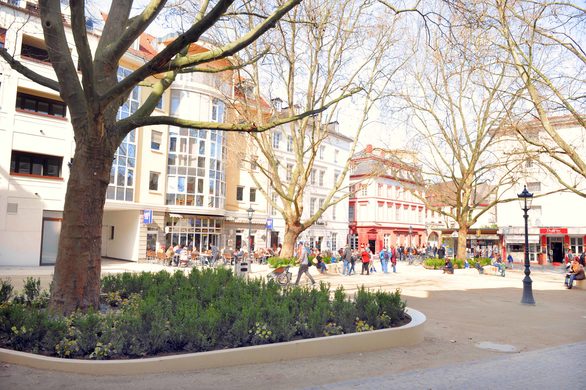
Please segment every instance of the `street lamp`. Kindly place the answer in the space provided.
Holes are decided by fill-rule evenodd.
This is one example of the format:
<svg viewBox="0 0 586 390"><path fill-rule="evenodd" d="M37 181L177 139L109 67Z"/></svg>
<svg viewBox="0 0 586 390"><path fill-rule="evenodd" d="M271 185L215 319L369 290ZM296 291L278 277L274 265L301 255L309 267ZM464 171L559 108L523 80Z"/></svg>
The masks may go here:
<svg viewBox="0 0 586 390"><path fill-rule="evenodd" d="M252 254L252 239L251 230L253 214L254 214L255 210L250 206L247 210L247 214L249 222L249 231L248 242L249 258L251 258Z"/></svg>
<svg viewBox="0 0 586 390"><path fill-rule="evenodd" d="M535 305L535 301L532 292L532 281L530 277L529 247L528 228L528 211L531 207L533 197L533 193L529 193L525 185L524 189L518 196L521 208L524 212L525 226L525 257L524 261L525 271L524 270L525 277L523 280L523 294L521 304Z"/></svg>
<svg viewBox="0 0 586 390"><path fill-rule="evenodd" d="M412 237L413 229L411 225L409 227L409 246L411 249L412 245Z"/></svg>

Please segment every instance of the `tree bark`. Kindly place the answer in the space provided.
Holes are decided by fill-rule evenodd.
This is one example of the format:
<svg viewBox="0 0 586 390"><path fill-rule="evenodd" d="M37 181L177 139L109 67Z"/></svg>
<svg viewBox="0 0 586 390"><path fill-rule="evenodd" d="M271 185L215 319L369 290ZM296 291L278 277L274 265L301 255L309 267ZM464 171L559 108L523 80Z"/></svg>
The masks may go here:
<svg viewBox="0 0 586 390"><path fill-rule="evenodd" d="M98 308L100 291L102 223L104 205L115 148L101 137L92 136L82 139L76 138L76 149L67 186L64 208L64 217L60 236L51 296L50 309L55 312L66 314L79 309ZM95 128L99 124L89 123L90 128L85 130L82 134L99 134L103 132Z"/></svg>
<svg viewBox="0 0 586 390"><path fill-rule="evenodd" d="M458 248L456 256L457 259L466 259L466 243L467 239L468 227L465 226L461 224L459 226L457 243L458 241Z"/></svg>
<svg viewBox="0 0 586 390"><path fill-rule="evenodd" d="M284 239L282 248L280 256L285 258L289 257L293 257L295 254L295 244L299 236L304 230L298 220L297 222L291 224L287 223L286 226Z"/></svg>

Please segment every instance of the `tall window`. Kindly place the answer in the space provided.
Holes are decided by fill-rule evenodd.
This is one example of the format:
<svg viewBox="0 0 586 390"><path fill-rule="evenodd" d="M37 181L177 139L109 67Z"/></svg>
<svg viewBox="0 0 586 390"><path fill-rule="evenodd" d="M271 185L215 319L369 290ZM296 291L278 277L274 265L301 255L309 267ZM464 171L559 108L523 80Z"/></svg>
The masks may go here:
<svg viewBox="0 0 586 390"><path fill-rule="evenodd" d="M319 159L323 160L325 155L325 145L321 145L319 148Z"/></svg>
<svg viewBox="0 0 586 390"><path fill-rule="evenodd" d="M62 157L53 156L16 151L12 151L10 170L11 174L51 177L59 178L61 175Z"/></svg>
<svg viewBox="0 0 586 390"><path fill-rule="evenodd" d="M239 201L243 201L243 197L244 187L242 186L237 186L236 195L236 200Z"/></svg>
<svg viewBox="0 0 586 390"><path fill-rule="evenodd" d="M335 252L336 252L337 248L337 233L332 233L331 236L331 244L330 246L332 251Z"/></svg>
<svg viewBox="0 0 586 390"><path fill-rule="evenodd" d="M338 205L334 204L331 207L331 216L332 220L336 221L336 206Z"/></svg>
<svg viewBox="0 0 586 390"><path fill-rule="evenodd" d="M335 150L334 151L334 163L338 163L339 157L339 150L337 149Z"/></svg>
<svg viewBox="0 0 586 390"><path fill-rule="evenodd" d="M136 163L136 149L135 130L131 130L119 146L115 154L110 175L110 184L107 191L107 199L113 199L123 201L133 201L134 189L134 174ZM118 120L126 118L133 114L139 108L140 94L140 89L137 85L131 92L128 98L118 110L117 118ZM132 71L126 68L118 67L118 77L119 81L130 75Z"/></svg>
<svg viewBox="0 0 586 390"><path fill-rule="evenodd" d="M281 133L277 131L272 134L273 148L275 149L279 149L280 147Z"/></svg>
<svg viewBox="0 0 586 390"><path fill-rule="evenodd" d="M339 173L341 172L337 170L334 173L334 175L333 179L334 185L336 184L339 178L341 173Z"/></svg>
<svg viewBox="0 0 586 390"><path fill-rule="evenodd" d="M278 195L275 193L274 192L271 196L272 202L273 204L277 204L278 200ZM276 207L274 207L271 203L271 214L272 216L277 215L277 211Z"/></svg>
<svg viewBox="0 0 586 390"><path fill-rule="evenodd" d="M220 123L224 122L224 118L225 106L224 102L218 99L213 99L212 104L212 106L211 121Z"/></svg>
<svg viewBox="0 0 586 390"><path fill-rule="evenodd" d="M310 179L310 183L311 185L315 185L316 183L316 170L314 167L312 170L311 168Z"/></svg>
<svg viewBox="0 0 586 390"><path fill-rule="evenodd" d="M309 209L310 216L313 216L315 213L316 209L317 199L312 197L311 199L310 197L310 211Z"/></svg>
<svg viewBox="0 0 586 390"><path fill-rule="evenodd" d="M319 186L324 186L324 181L325 171L321 170L319 173L319 178L318 182Z"/></svg>
<svg viewBox="0 0 586 390"><path fill-rule="evenodd" d="M216 130L199 130L173 127L169 128L169 150L167 166L168 171L166 205L181 205L219 208L223 207L225 196L225 176L223 164L225 152L225 145L223 133Z"/></svg>
<svg viewBox="0 0 586 390"><path fill-rule="evenodd" d="M361 195L363 196L367 196L368 192L368 185L364 184L365 185L362 185L361 191Z"/></svg>
<svg viewBox="0 0 586 390"><path fill-rule="evenodd" d="M249 193L249 201L252 202L256 202L256 189L254 188L250 188Z"/></svg>
<svg viewBox="0 0 586 390"><path fill-rule="evenodd" d="M584 248L583 241L583 237L570 237L570 248L574 254L580 254L582 253Z"/></svg>
<svg viewBox="0 0 586 390"><path fill-rule="evenodd" d="M156 172L150 172L149 179L149 190L154 191L158 191L159 189L159 179L160 173Z"/></svg>
<svg viewBox="0 0 586 390"><path fill-rule="evenodd" d="M292 176L293 166L292 164L287 164L286 169L286 179L287 181L291 181L292 180Z"/></svg>
<svg viewBox="0 0 586 390"><path fill-rule="evenodd" d="M293 147L294 145L293 140L293 136L288 135L290 136L287 137L287 151L289 152L293 152Z"/></svg>
<svg viewBox="0 0 586 390"><path fill-rule="evenodd" d="M162 132L154 130L151 130L151 149L154 150L159 151L161 146L162 136Z"/></svg>

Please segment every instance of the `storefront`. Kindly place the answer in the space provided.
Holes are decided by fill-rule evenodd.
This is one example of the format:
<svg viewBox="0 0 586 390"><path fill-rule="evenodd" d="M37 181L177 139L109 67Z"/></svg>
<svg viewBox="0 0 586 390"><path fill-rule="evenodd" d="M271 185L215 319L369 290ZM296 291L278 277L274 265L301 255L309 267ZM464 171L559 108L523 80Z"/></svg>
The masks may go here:
<svg viewBox="0 0 586 390"><path fill-rule="evenodd" d="M223 217L184 214L167 214L165 231L166 239L166 246L173 245L184 245L195 248L199 251L204 251L210 249L211 245L222 246L221 238L223 230L224 221Z"/></svg>
<svg viewBox="0 0 586 390"><path fill-rule="evenodd" d="M548 227L539 229L541 251L547 259L548 262L555 263L561 263L565 260L566 253L570 250L575 254L581 254L584 250L584 242L586 238L586 228L577 228Z"/></svg>

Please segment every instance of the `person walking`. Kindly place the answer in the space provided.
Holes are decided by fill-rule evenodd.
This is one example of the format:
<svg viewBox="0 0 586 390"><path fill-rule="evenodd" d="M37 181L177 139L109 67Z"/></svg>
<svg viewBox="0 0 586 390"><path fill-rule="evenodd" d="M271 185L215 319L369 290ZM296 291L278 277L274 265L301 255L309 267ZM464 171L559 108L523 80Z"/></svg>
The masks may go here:
<svg viewBox="0 0 586 390"><path fill-rule="evenodd" d="M351 254L350 263L350 267L349 274L347 275L356 274L355 268L355 264L358 257L358 252L356 251L352 251Z"/></svg>
<svg viewBox="0 0 586 390"><path fill-rule="evenodd" d="M350 274L350 269L351 271L350 265L352 256L352 252L349 246L350 245L346 245L343 252L342 256L343 266L343 275L345 275L349 276Z"/></svg>
<svg viewBox="0 0 586 390"><path fill-rule="evenodd" d="M361 255L362 265L361 275L363 275L365 271L368 276L369 272L370 254L366 247L365 249L364 243L361 247L362 247L360 255Z"/></svg>
<svg viewBox="0 0 586 390"><path fill-rule="evenodd" d="M300 280L301 276L305 273L312 283L312 285L316 283L315 281L308 271L309 267L309 263L308 252L304 246L302 242L299 242L297 250L297 262L300 264L295 285L298 285Z"/></svg>
<svg viewBox="0 0 586 390"><path fill-rule="evenodd" d="M387 249L388 248L383 247L379 253L379 257L381 262L381 266L383 273L388 273L389 253Z"/></svg>
<svg viewBox="0 0 586 390"><path fill-rule="evenodd" d="M396 273L397 255L397 254L396 250L394 246L391 246L389 255L390 255L391 264L392 264L393 273Z"/></svg>

